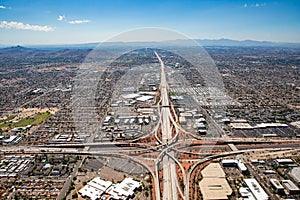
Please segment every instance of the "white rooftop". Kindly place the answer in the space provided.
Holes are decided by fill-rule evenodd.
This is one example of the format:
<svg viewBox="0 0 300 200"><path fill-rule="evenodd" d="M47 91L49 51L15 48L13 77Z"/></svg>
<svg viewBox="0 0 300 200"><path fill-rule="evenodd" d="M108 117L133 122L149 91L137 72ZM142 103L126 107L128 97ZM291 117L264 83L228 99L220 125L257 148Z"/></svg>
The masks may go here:
<svg viewBox="0 0 300 200"><path fill-rule="evenodd" d="M293 160L291 159L277 159L275 160L279 163L293 163Z"/></svg>
<svg viewBox="0 0 300 200"><path fill-rule="evenodd" d="M260 185L257 181L256 179L250 178L246 178L248 179L244 179L244 181L256 199L263 200L268 200L269 198L269 196L267 194Z"/></svg>
<svg viewBox="0 0 300 200"><path fill-rule="evenodd" d="M239 192L243 198L243 200L256 200L255 198L249 189L249 188L244 187L240 187L239 190Z"/></svg>
<svg viewBox="0 0 300 200"><path fill-rule="evenodd" d="M103 180L98 177L95 178L89 182L83 188L79 190L79 192L81 195L81 196L90 198L91 200L95 200L101 197L104 192L112 185L112 182Z"/></svg>
<svg viewBox="0 0 300 200"><path fill-rule="evenodd" d="M134 194L135 189L140 187L142 185L137 181L136 181L131 178L126 178L121 182L117 184L113 184L113 183L109 181L105 181L101 179L99 178L101 177L97 177L86 184L83 188L79 190L79 192L82 197L86 197L92 200L100 199L104 197L106 193L107 194L111 195L112 199L128 199L128 197L132 197Z"/></svg>
<svg viewBox="0 0 300 200"><path fill-rule="evenodd" d="M246 166L243 162L239 161L238 160L237 165L239 169L239 170L243 172L243 171L247 171L248 170Z"/></svg>
<svg viewBox="0 0 300 200"><path fill-rule="evenodd" d="M229 124L233 127L231 128L238 129L252 129L253 128L250 124L246 123L231 123Z"/></svg>
<svg viewBox="0 0 300 200"><path fill-rule="evenodd" d="M297 122L292 122L291 125L296 126L294 127L300 128L300 121L295 121Z"/></svg>
<svg viewBox="0 0 300 200"><path fill-rule="evenodd" d="M300 183L300 167L295 167L291 170L290 174L294 180L298 183Z"/></svg>
<svg viewBox="0 0 300 200"><path fill-rule="evenodd" d="M131 93L133 94L126 94L122 95L123 98L128 99L133 99L139 97L140 95L136 93Z"/></svg>
<svg viewBox="0 0 300 200"><path fill-rule="evenodd" d="M275 189L284 189L284 188L277 179L271 178L270 181L273 186L277 188Z"/></svg>
<svg viewBox="0 0 300 200"><path fill-rule="evenodd" d="M293 190L297 191L300 189L290 180L282 180L281 182L283 186L287 188L289 190Z"/></svg>
<svg viewBox="0 0 300 200"><path fill-rule="evenodd" d="M254 128L260 128L275 127L287 127L288 125L287 124L277 123L259 123L261 124L257 124Z"/></svg>
<svg viewBox="0 0 300 200"><path fill-rule="evenodd" d="M4 143L10 143L15 140L18 136L14 135L12 136L11 136L7 139L3 140Z"/></svg>
<svg viewBox="0 0 300 200"><path fill-rule="evenodd" d="M220 162L222 162L222 164L237 164L238 160L234 159L224 159Z"/></svg>
<svg viewBox="0 0 300 200"><path fill-rule="evenodd" d="M131 178L125 178L122 182L115 185L114 189L109 192L113 197L113 198L118 199L123 199L122 197L126 197L124 199L131 196L135 193L134 192L135 189L140 187L142 185L137 181L136 181Z"/></svg>
<svg viewBox="0 0 300 200"><path fill-rule="evenodd" d="M142 96L138 98L135 99L138 101L144 101L142 102L148 101L154 98L155 97L151 96L145 95L146 96Z"/></svg>

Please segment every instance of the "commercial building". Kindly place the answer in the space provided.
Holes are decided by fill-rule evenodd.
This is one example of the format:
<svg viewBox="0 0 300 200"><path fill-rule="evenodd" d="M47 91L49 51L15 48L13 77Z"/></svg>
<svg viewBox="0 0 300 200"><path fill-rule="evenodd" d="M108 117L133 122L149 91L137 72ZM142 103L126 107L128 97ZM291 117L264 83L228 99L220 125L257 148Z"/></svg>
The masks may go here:
<svg viewBox="0 0 300 200"><path fill-rule="evenodd" d="M186 125L187 123L187 121L185 117L181 116L180 115L179 120L181 125Z"/></svg>
<svg viewBox="0 0 300 200"><path fill-rule="evenodd" d="M283 167L287 166L288 167L297 166L292 159L276 159L276 161L279 166L283 166Z"/></svg>
<svg viewBox="0 0 300 200"><path fill-rule="evenodd" d="M180 113L181 118L182 117L185 117L187 119L192 119L193 116L192 113L186 112L182 113Z"/></svg>
<svg viewBox="0 0 300 200"><path fill-rule="evenodd" d="M125 178L122 182L115 184L111 183L113 182L103 180L98 177L97 177L88 182L83 188L79 190L79 193L82 197L91 199L92 200L103 199L107 199L106 197L110 197L108 199L113 200L125 200L129 199L134 198L134 192L140 188L141 188L141 184L137 181L136 181L131 178Z"/></svg>
<svg viewBox="0 0 300 200"><path fill-rule="evenodd" d="M281 182L282 184L289 193L291 195L299 194L300 192L299 188L290 180L282 180Z"/></svg>
<svg viewBox="0 0 300 200"><path fill-rule="evenodd" d="M221 161L223 167L236 167L237 160L235 159L225 159Z"/></svg>
<svg viewBox="0 0 300 200"><path fill-rule="evenodd" d="M221 162L224 168L225 167L237 167L241 173L244 173L248 171L247 167L245 165L242 161L234 159L225 159L221 161Z"/></svg>
<svg viewBox="0 0 300 200"><path fill-rule="evenodd" d="M267 194L260 185L257 181L256 179L250 178L246 178L248 179L244 179L244 182L250 190L253 195L254 196L256 200L268 200L269 198L269 196Z"/></svg>
<svg viewBox="0 0 300 200"><path fill-rule="evenodd" d="M290 175L295 182L299 185L300 185L300 167L296 167L292 168L292 169L290 173Z"/></svg>
<svg viewBox="0 0 300 200"><path fill-rule="evenodd" d="M147 102L148 103L154 99L154 96L144 95L146 96L143 96L136 98L137 101L142 102Z"/></svg>
<svg viewBox="0 0 300 200"><path fill-rule="evenodd" d="M237 166L240 172L243 173L247 172L248 170L244 163L240 161L238 161L237 164Z"/></svg>
<svg viewBox="0 0 300 200"><path fill-rule="evenodd" d="M276 174L276 171L272 170L264 170L263 173L266 174Z"/></svg>
<svg viewBox="0 0 300 200"><path fill-rule="evenodd" d="M123 88L122 91L123 94L131 93L135 93L136 91L137 90L133 87L126 87L128 88Z"/></svg>
<svg viewBox="0 0 300 200"><path fill-rule="evenodd" d="M225 173L219 163L211 163L201 171L201 173L203 178L199 183L201 193L204 200L225 200L232 194L232 190L225 177Z"/></svg>
<svg viewBox="0 0 300 200"><path fill-rule="evenodd" d="M241 196L243 199L244 200L256 200L255 198L249 189L249 188L244 187L240 187L239 190L239 192Z"/></svg>
<svg viewBox="0 0 300 200"><path fill-rule="evenodd" d="M7 145L13 144L17 144L23 139L21 138L23 137L14 135L12 136L11 136L7 139L2 140L2 144Z"/></svg>
<svg viewBox="0 0 300 200"><path fill-rule="evenodd" d="M234 129L253 129L253 128L250 124L246 123L230 123L230 126Z"/></svg>
<svg viewBox="0 0 300 200"><path fill-rule="evenodd" d="M108 181L101 180L99 177L97 177L95 178L89 182L83 188L79 190L79 194L83 197L88 198L92 200L95 200L100 198L107 190L112 184L112 182Z"/></svg>
<svg viewBox="0 0 300 200"><path fill-rule="evenodd" d="M277 179L275 179L271 178L270 181L270 183L272 187L275 191L276 193L280 194L284 194L284 188Z"/></svg>
<svg viewBox="0 0 300 200"><path fill-rule="evenodd" d="M277 123L259 123L261 124L257 124L257 125L253 127L256 128L269 128L284 127L288 127L288 125L287 124Z"/></svg>
<svg viewBox="0 0 300 200"><path fill-rule="evenodd" d="M122 182L115 185L113 186L115 187L110 188L107 193L111 195L111 199L119 200L123 200L129 199L134 197L134 195L135 191L139 189L141 186L141 184L137 181L136 181L131 178L125 178Z"/></svg>

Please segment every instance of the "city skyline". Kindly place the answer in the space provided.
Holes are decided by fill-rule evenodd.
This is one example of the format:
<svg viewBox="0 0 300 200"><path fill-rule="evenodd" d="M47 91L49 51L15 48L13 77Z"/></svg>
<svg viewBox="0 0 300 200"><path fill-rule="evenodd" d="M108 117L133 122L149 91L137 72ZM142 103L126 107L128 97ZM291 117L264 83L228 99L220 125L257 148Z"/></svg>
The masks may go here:
<svg viewBox="0 0 300 200"><path fill-rule="evenodd" d="M76 1L75 3L70 1L0 1L0 44L8 45L45 44L70 44L96 42L104 41L122 32L145 27L153 27L178 31L193 39L216 39L225 38L237 40L251 40L281 42L300 42L300 15L298 11L300 7L300 1L187 1L183 2L179 1L148 1L140 2L135 0L127 1Z"/></svg>

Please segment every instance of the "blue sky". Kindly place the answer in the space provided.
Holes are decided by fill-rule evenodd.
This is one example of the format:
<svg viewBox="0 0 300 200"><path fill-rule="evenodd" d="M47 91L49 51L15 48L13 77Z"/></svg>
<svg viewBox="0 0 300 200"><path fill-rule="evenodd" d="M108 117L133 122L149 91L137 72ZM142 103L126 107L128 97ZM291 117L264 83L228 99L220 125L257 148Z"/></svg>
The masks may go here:
<svg viewBox="0 0 300 200"><path fill-rule="evenodd" d="M171 29L182 33L192 38L209 39L229 38L230 39L243 40L247 39L273 41L280 42L300 42L300 0L263 1L214 0L184 0L101 0L0 0L0 44L7 44L11 45L24 44L63 44L76 43L99 42L107 39L122 32L138 28L147 27L155 27Z"/></svg>

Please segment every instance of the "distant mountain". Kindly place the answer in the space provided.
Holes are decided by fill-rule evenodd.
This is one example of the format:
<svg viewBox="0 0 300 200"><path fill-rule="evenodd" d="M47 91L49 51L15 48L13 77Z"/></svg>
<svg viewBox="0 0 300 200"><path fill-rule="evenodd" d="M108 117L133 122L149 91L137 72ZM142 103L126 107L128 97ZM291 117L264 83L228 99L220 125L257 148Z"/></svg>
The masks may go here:
<svg viewBox="0 0 300 200"><path fill-rule="evenodd" d="M281 47L279 46L286 47L300 47L300 43L292 43L276 42L264 41L246 40L241 40L243 41L227 39L222 38L222 39L215 40L203 39L196 39L196 40L200 45L205 46L254 46L275 47Z"/></svg>
<svg viewBox="0 0 300 200"><path fill-rule="evenodd" d="M0 55L2 51L18 53L19 52L36 53L36 51L56 51L68 49L73 51L74 50L90 50L96 48L109 48L132 47L146 47L175 46L186 46L187 43L190 46L196 45L198 44L202 46L227 46L248 47L252 46L263 47L295 47L300 48L300 43L294 43L274 42L266 41L244 40L241 41L237 40L226 39L222 38L223 39L212 39L214 40L206 39L184 40L175 40L156 42L113 42L107 42L76 44L71 44L49 45L29 45L25 47L18 46L12 47L7 47L0 50ZM193 42L195 41L198 43Z"/></svg>
<svg viewBox="0 0 300 200"><path fill-rule="evenodd" d="M59 49L69 48L70 49L91 49L96 48L119 47L130 46L135 47L144 46L142 47L169 46L185 46L186 44L191 45L197 45L192 41L195 41L202 46L245 46L251 46L274 47L300 47L300 43L293 43L275 42L265 41L245 40L241 41L237 40L225 39L223 38L221 39L210 40L208 39L183 40L175 40L156 42L106 42L78 44L56 45L51 45L35 46L33 47L48 49L54 48Z"/></svg>
<svg viewBox="0 0 300 200"><path fill-rule="evenodd" d="M34 48L29 48L21 46L17 45L19 46L16 46L8 47L0 49L0 54L25 54L23 53L30 54L39 52L42 51Z"/></svg>
<svg viewBox="0 0 300 200"><path fill-rule="evenodd" d="M103 47L107 47L128 46L145 46L149 47L156 46L191 46L198 45L198 44L202 46L231 46L244 47L248 46L267 47L300 47L300 43L289 43L264 41L246 40L241 41L237 40L226 39L222 38L222 39L213 40L205 39L196 39L186 40L182 39L166 41L156 42L111 42L105 43L105 42L100 45L99 44L99 48Z"/></svg>
<svg viewBox="0 0 300 200"><path fill-rule="evenodd" d="M33 48L29 48L21 46L17 45L19 46L8 47L0 49L0 57L16 57L20 58L25 57L36 57L34 58L41 57L46 57L44 56L51 58L56 57L74 57L78 56L82 57L83 55L87 55L90 51L92 49L72 49L74 50L67 49L57 50L54 48L46 50L44 49Z"/></svg>
<svg viewBox="0 0 300 200"><path fill-rule="evenodd" d="M14 58L17 57L21 58L26 57L35 57L44 56L48 51L36 49L34 48L29 48L21 46L16 46L8 47L0 49L0 57L10 57Z"/></svg>

